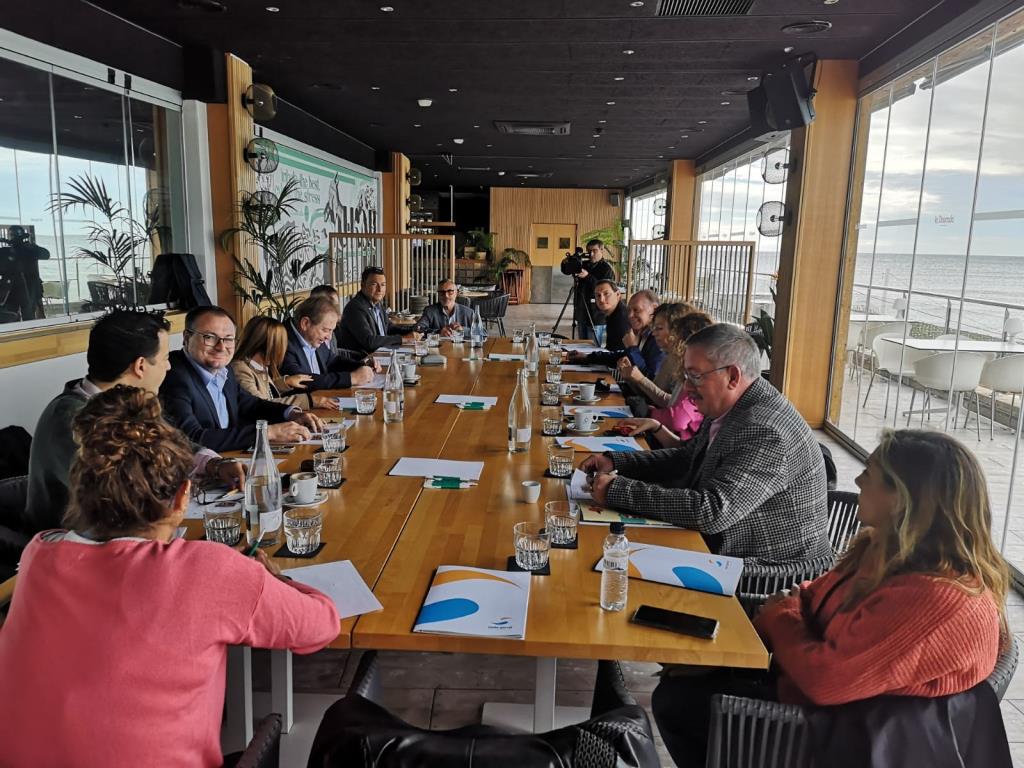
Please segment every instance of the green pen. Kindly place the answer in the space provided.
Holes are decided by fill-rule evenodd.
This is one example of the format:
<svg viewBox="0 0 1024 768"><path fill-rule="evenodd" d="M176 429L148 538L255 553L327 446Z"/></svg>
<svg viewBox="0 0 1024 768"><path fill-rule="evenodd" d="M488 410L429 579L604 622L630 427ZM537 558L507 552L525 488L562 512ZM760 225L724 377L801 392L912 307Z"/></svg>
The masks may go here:
<svg viewBox="0 0 1024 768"><path fill-rule="evenodd" d="M255 541L251 544L249 549L244 553L246 557L254 557L259 548L260 544L263 537L264 531L261 531L259 535Z"/></svg>
<svg viewBox="0 0 1024 768"><path fill-rule="evenodd" d="M462 402L462 410L483 410L486 405L482 402Z"/></svg>

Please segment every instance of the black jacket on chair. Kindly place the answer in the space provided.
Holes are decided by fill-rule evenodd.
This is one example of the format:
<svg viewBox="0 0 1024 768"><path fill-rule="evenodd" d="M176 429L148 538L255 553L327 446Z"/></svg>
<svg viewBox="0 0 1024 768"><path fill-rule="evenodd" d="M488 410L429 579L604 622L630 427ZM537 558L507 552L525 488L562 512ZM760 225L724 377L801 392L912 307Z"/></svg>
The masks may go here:
<svg viewBox="0 0 1024 768"><path fill-rule="evenodd" d="M402 341L402 336L397 327L387 323L386 335L381 335L374 314L374 309L369 299L360 291L349 300L344 309L336 332L339 348L369 354L381 347L390 346L399 346Z"/></svg>
<svg viewBox="0 0 1024 768"><path fill-rule="evenodd" d="M194 442L218 452L250 449L256 439L256 420L265 420L271 423L285 421L285 414L289 406L256 397L241 389L231 369L227 368L227 378L223 391L226 400L229 419L228 428L220 428L217 416L217 410L203 380L183 351L177 350L170 353L171 367L159 391L166 419L179 428Z"/></svg>
<svg viewBox="0 0 1024 768"><path fill-rule="evenodd" d="M299 336L291 323L287 323L288 346L279 372L284 376L303 374L313 376L313 380L304 387L305 390L341 389L351 387L351 372L364 364L365 355L340 348L337 353L332 352L327 344L320 345L315 351L320 373L313 374Z"/></svg>

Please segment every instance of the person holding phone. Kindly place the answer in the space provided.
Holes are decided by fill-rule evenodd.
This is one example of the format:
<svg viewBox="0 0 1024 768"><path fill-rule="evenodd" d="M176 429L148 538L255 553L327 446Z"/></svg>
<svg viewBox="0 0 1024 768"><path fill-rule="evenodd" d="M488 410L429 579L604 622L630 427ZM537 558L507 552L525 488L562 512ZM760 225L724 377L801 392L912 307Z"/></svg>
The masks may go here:
<svg viewBox="0 0 1024 768"><path fill-rule="evenodd" d="M968 691L992 673L1000 650L1009 640L1005 609L1010 571L992 540L990 505L985 477L976 458L961 443L943 433L920 430L886 431L856 482L860 490L858 515L864 527L836 568L817 579L769 598L754 624L773 657L773 672L750 678L726 670L703 676L672 675L664 677L652 697L652 709L667 747L678 765L703 765L711 696L716 693L777 699L781 702L830 706L887 695L934 698Z"/></svg>
<svg viewBox="0 0 1024 768"><path fill-rule="evenodd" d="M315 589L284 579L262 550L252 559L221 543L174 538L189 502L193 452L184 436L163 420L159 399L143 389L118 385L91 398L74 420L74 434L80 450L70 472L71 501L63 530L44 531L29 543L22 558L17 587L0 638L0 715L6 727L2 763L13 765L149 765L173 758L176 765L222 766L219 735L225 695L225 674L228 645L245 645L313 653L338 636L339 618L332 600Z"/></svg>

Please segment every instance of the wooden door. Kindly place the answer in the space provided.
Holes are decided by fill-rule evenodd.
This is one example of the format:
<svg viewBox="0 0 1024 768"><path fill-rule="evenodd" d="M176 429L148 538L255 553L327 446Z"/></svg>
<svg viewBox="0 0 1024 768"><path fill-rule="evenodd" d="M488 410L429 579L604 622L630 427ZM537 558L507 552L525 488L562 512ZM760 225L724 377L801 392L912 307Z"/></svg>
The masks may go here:
<svg viewBox="0 0 1024 768"><path fill-rule="evenodd" d="M559 302L567 289L558 283L561 276L559 266L566 253L574 250L577 244L576 235L577 228L575 224L555 223L532 223L529 253L532 265L531 276L532 286L530 290L531 300L539 302L549 302L556 293L559 297Z"/></svg>

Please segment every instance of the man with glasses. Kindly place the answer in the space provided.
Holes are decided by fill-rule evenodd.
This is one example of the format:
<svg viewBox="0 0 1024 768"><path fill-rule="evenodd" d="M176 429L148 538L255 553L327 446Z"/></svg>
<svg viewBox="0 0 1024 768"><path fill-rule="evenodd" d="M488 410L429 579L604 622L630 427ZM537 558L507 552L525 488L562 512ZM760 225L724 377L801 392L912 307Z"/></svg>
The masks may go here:
<svg viewBox="0 0 1024 768"><path fill-rule="evenodd" d="M338 347L369 355L381 347L391 347L398 346L404 341L413 341L418 337L414 331L403 335L400 328L389 323L383 303L387 287L387 280L383 269L376 266L369 266L363 270L361 277L361 290L351 298L344 309L338 329Z"/></svg>
<svg viewBox="0 0 1024 768"><path fill-rule="evenodd" d="M599 282L615 279L614 269L604 258L604 243L598 239L591 239L586 243L587 259L584 263L584 269L577 274L575 302L575 315L580 339L593 339L600 344L602 340L599 336L606 322L604 313L595 304L595 290Z"/></svg>
<svg viewBox="0 0 1024 768"><path fill-rule="evenodd" d="M438 302L429 305L425 308L421 318L415 329L422 333L438 333L444 336L451 336L454 330L464 330L472 325L474 314L470 307L460 304L456 301L457 295L457 287L453 281L446 279L440 282L438 288Z"/></svg>
<svg viewBox="0 0 1024 768"><path fill-rule="evenodd" d="M593 498L598 504L702 532L712 552L744 558L749 563L776 563L799 562L829 555L826 476L822 453L807 424L793 406L760 375L760 353L754 340L741 328L718 323L696 333L688 339L684 360L684 386L705 418L698 433L680 447L643 452L607 453L586 458L580 468L592 475Z"/></svg>
<svg viewBox="0 0 1024 768"><path fill-rule="evenodd" d="M253 446L256 435L256 420L267 420L268 436L273 442L297 442L309 439L311 430L320 432L323 424L314 414L303 412L300 408L258 398L241 389L229 367L234 351L236 331L234 321L226 311L216 306L202 306L191 309L186 316L183 349L169 354L171 369L159 390L167 418L195 442L217 451L246 450Z"/></svg>

